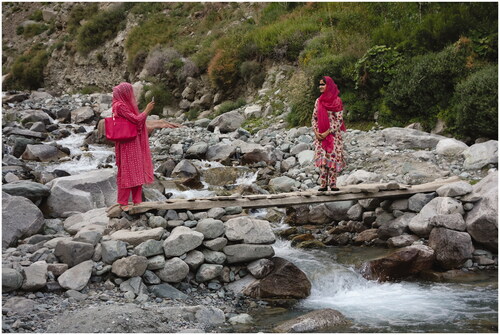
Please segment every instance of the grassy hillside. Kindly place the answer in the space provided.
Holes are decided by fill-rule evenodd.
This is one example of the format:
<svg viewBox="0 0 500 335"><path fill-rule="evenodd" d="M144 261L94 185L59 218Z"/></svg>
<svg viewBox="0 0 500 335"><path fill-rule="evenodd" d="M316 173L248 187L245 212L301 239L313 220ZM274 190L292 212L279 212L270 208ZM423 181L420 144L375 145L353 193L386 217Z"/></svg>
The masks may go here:
<svg viewBox="0 0 500 335"><path fill-rule="evenodd" d="M58 44L81 54L87 54L115 36L129 19L136 23L126 38L127 67L136 76L146 67L151 75L150 81L159 85L172 85L172 79L181 87L188 76L207 75L213 88L225 94L226 99L237 100L247 86L259 88L271 63L286 63L296 66L297 70L288 86L292 104L289 120L290 125L308 124L314 99L318 96L316 84L320 76L329 75L338 83L345 106L347 121L352 124L372 123L377 116L380 124L401 126L418 120L429 131L438 118L445 120L452 134L469 140L481 137L497 138L497 115L498 3L492 3L295 3L125 3L114 5L104 11L97 11L93 3L80 3L73 6L64 36ZM10 70L13 76L9 86L33 88L32 81L42 86L43 78L26 80L27 74L15 69L23 66L41 68L46 58L39 47L35 50L18 58ZM166 68L172 76L164 76Z"/></svg>

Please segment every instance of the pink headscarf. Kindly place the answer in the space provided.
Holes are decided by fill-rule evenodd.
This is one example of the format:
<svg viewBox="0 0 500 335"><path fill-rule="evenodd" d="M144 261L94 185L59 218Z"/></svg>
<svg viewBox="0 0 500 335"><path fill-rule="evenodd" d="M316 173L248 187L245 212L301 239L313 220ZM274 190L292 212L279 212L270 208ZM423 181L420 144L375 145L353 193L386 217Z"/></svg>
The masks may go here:
<svg viewBox="0 0 500 335"><path fill-rule="evenodd" d="M138 107L133 90L131 83L123 82L113 88L112 110L115 117L119 114L115 112L119 106L133 112L133 113L137 115L140 113ZM141 125L138 125L138 131L141 131Z"/></svg>
<svg viewBox="0 0 500 335"><path fill-rule="evenodd" d="M317 115L318 119L318 129L321 134L329 129L330 129L330 123L328 115L328 111L338 112L343 110L343 106L342 101L338 95L339 93L337 86L331 78L326 75L323 79L326 84L326 88L319 98L318 105L317 109L318 109ZM330 133L321 143L323 149L329 153L333 152L334 148L334 139L333 134ZM342 121L341 130L345 130L345 126Z"/></svg>

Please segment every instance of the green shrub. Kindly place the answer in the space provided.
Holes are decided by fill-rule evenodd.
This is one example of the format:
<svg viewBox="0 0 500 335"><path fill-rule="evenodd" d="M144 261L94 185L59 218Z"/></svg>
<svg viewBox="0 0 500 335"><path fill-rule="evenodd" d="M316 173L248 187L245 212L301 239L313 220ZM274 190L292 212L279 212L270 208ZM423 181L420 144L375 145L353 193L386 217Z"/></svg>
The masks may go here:
<svg viewBox="0 0 500 335"><path fill-rule="evenodd" d="M385 96L385 104L392 113L381 113L382 119L386 121L397 117L399 122L409 122L435 119L439 111L447 109L456 84L468 74L467 62L471 52L470 47L470 41L462 40L438 53L431 53L411 58L396 69L393 80L388 84Z"/></svg>
<svg viewBox="0 0 500 335"><path fill-rule="evenodd" d="M90 94L95 93L102 92L102 89L99 87L95 85L88 85L84 87L80 90L81 95L82 94Z"/></svg>
<svg viewBox="0 0 500 335"><path fill-rule="evenodd" d="M457 85L455 92L453 96L449 115L446 122L456 134L464 138L469 137L473 139L484 137L494 139L498 139L498 65L490 65L472 74Z"/></svg>
<svg viewBox="0 0 500 335"><path fill-rule="evenodd" d="M201 111L199 107L195 107L190 109L187 114L187 119L191 121L191 120L195 120L199 115Z"/></svg>
<svg viewBox="0 0 500 335"><path fill-rule="evenodd" d="M212 84L219 89L223 90L227 90L231 91L235 88L233 87L237 81L239 77L239 70L238 72L239 61L231 50L226 49L226 50L218 49L215 55L210 62L207 70L209 78Z"/></svg>
<svg viewBox="0 0 500 335"><path fill-rule="evenodd" d="M167 106L172 104L173 100L172 94L166 85L162 83L157 83L159 84L148 85L144 87L143 93L140 98L139 103L139 107L141 112L151 100L153 96L155 99L155 106L151 113L153 115L159 115L161 118L163 115L163 108Z"/></svg>
<svg viewBox="0 0 500 335"><path fill-rule="evenodd" d="M30 20L39 21L43 21L43 15L41 10L36 10L31 14L29 18Z"/></svg>
<svg viewBox="0 0 500 335"><path fill-rule="evenodd" d="M11 74L10 78L6 82L6 89L16 89L20 90L25 89L35 90L43 86L44 79L43 72L49 58L49 56L45 49L41 45L37 45L15 60L10 70Z"/></svg>
<svg viewBox="0 0 500 335"><path fill-rule="evenodd" d="M246 103L245 99L241 98L236 101L224 101L224 102L220 104L219 108L217 110L217 116L225 113L239 108L245 105Z"/></svg>
<svg viewBox="0 0 500 335"><path fill-rule="evenodd" d="M49 27L45 24L41 23L37 23L35 24L31 24L26 26L22 31L22 35L26 38L31 38L42 33L48 29Z"/></svg>
<svg viewBox="0 0 500 335"><path fill-rule="evenodd" d="M108 40L115 37L117 33L125 28L126 11L131 3L128 3L109 10L100 12L94 16L78 30L77 41L77 49L81 54L85 54L98 47Z"/></svg>
<svg viewBox="0 0 500 335"><path fill-rule="evenodd" d="M79 28L81 27L80 23L83 20L88 20L99 12L98 3L93 2L91 3L85 3L85 5L77 5L73 7L69 16L68 23L68 30L71 35L76 33Z"/></svg>

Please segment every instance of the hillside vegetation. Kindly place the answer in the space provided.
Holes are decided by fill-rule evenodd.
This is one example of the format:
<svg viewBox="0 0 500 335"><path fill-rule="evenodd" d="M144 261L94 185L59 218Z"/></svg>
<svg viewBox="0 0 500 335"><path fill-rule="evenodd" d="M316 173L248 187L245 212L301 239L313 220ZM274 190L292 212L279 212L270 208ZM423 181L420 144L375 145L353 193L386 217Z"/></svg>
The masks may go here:
<svg viewBox="0 0 500 335"><path fill-rule="evenodd" d="M371 124L376 120L384 126L402 126L419 121L426 130L431 130L439 119L445 121L450 134L470 142L478 137L497 138L498 64L498 4L481 2L463 3L340 3L155 3L119 3L99 11L95 3L75 3L65 24L61 26L50 22L42 22L39 15L32 15L32 19L41 23L29 29L18 27L19 38L29 39L35 34L58 33L58 42L44 48L42 44L33 45L30 50L16 50L20 54L9 64L3 59L4 73L10 72L11 76L5 87L11 89L33 89L43 86L43 69L53 49L64 48L86 56L117 35L132 20L133 24L125 40L126 66L133 80L146 68L149 81L157 87L184 87L187 77L207 76L214 91L222 92L226 100L237 101L250 88L258 91L264 81L267 69L273 64L282 63L292 65L297 68L282 93L290 97L292 107L287 119L292 126L308 124L314 100L318 96L317 83L322 75L330 75L339 86L349 124ZM22 3L3 3L4 11L22 10ZM171 97L162 97L167 104Z"/></svg>

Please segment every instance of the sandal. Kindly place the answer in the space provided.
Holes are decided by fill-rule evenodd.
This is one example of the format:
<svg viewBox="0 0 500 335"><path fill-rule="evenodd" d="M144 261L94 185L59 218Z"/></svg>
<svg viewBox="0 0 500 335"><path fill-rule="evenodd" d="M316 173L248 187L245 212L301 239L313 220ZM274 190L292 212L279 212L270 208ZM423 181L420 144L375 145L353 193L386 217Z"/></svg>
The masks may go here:
<svg viewBox="0 0 500 335"><path fill-rule="evenodd" d="M120 205L120 209L125 212L128 212L130 209L129 205Z"/></svg>
<svg viewBox="0 0 500 335"><path fill-rule="evenodd" d="M339 188L335 186L331 186L330 189L332 191L339 191L340 189Z"/></svg>
<svg viewBox="0 0 500 335"><path fill-rule="evenodd" d="M327 187L322 187L317 190L320 192L327 191Z"/></svg>

